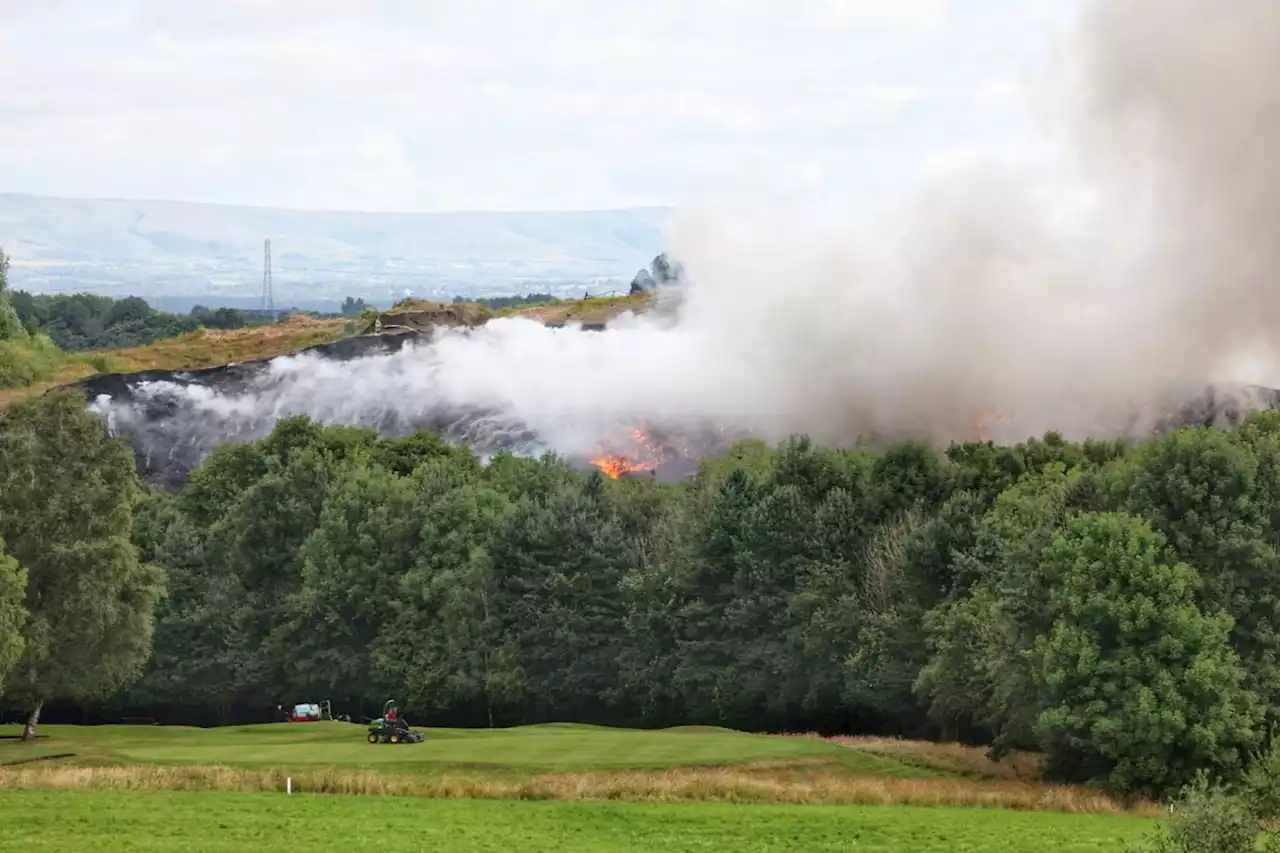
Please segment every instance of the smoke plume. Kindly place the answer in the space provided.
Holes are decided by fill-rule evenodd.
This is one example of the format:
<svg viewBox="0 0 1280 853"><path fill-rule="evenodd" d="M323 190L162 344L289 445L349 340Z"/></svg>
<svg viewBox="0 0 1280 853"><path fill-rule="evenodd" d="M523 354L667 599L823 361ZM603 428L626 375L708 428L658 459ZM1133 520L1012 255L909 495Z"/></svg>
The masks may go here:
<svg viewBox="0 0 1280 853"><path fill-rule="evenodd" d="M1263 0L1086 0L1043 97L1061 157L1052 170L1032 172L991 163L928 185L872 229L852 233L756 212L687 209L670 231L670 254L685 267L687 281L675 310L622 319L601 334L548 328L527 320L505 319L388 356L327 365L308 357L281 362L265 389L247 391L234 405L272 416L300 411L343 422L366 422L393 413L482 412L493 429L535 434L541 444L571 455L590 456L628 424L649 423L682 430L721 424L773 440L798 432L842 444L869 437L974 438L975 420L999 413L991 437L1015 440L1053 428L1075 437L1127 434L1147 428L1143 419L1209 382L1274 382L1280 314L1280 177L1280 3Z"/></svg>

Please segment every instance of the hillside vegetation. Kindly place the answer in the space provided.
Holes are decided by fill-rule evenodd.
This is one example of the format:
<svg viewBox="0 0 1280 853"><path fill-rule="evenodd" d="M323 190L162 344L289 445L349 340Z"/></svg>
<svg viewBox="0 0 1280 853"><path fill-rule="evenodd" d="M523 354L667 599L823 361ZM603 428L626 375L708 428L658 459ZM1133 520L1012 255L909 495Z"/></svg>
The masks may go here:
<svg viewBox="0 0 1280 853"><path fill-rule="evenodd" d="M8 274L9 262L6 255L0 250L0 389L27 386L52 375L62 362L62 354L48 336L38 332L29 331L23 324L14 307L8 285Z"/></svg>
<svg viewBox="0 0 1280 853"><path fill-rule="evenodd" d="M649 295L549 301L489 300L507 306L497 311L485 303L438 303L415 299L404 299L385 313L367 307L358 315L341 319L292 314L277 322L262 322L239 311L199 309L182 316L155 312L141 299L115 300L83 294L54 297L6 293L0 281L0 312L10 320L0 322L0 408L99 373L124 373L148 370L183 371L288 355L353 334L377 331L380 319L419 315L423 329L439 322L429 314L457 315L462 321L445 325L480 325L493 317L524 316L557 326L567 323L604 324L625 312L641 313L649 308Z"/></svg>
<svg viewBox="0 0 1280 853"><path fill-rule="evenodd" d="M48 369L32 376L30 383L6 388L0 382L0 408L21 400L41 395L54 388L100 373L120 373L150 370L176 371L197 369L292 354L309 347L338 340L350 332L349 322L344 320L319 320L296 314L275 324L228 330L202 329L145 346L65 355L50 343L51 355Z"/></svg>

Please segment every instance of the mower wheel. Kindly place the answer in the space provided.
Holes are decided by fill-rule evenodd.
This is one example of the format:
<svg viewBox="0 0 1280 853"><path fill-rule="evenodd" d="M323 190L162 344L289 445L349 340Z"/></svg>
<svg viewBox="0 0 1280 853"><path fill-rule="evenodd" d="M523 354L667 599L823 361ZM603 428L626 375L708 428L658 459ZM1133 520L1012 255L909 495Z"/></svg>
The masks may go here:
<svg viewBox="0 0 1280 853"><path fill-rule="evenodd" d="M392 744L396 744L400 743L401 739L400 735L392 733L389 737L389 742Z"/></svg>
<svg viewBox="0 0 1280 853"><path fill-rule="evenodd" d="M379 737L377 733L370 732L367 736L367 739L370 744L374 744L378 743Z"/></svg>

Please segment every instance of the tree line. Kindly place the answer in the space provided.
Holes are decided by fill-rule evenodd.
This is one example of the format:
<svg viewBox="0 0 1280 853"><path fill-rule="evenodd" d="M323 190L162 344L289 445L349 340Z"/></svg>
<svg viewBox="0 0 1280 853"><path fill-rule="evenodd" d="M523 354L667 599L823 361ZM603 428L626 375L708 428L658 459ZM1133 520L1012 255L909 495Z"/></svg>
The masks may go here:
<svg viewBox="0 0 1280 853"><path fill-rule="evenodd" d="M713 724L759 731L867 732L988 743L995 754L1021 748L1044 752L1051 778L1151 796L1173 791L1202 771L1233 779L1268 742L1280 692L1280 413L1256 413L1234 432L1191 427L1137 444L1065 441L1054 433L1013 447L958 443L943 451L909 441L882 448L830 449L796 438L777 447L745 441L677 485L575 470L558 459L499 455L486 462L428 432L397 438L288 418L264 441L220 447L178 495L143 491L135 481L127 451L74 398L56 395L10 408L0 422L0 668L6 705L28 715L42 701L73 700L101 715L150 715L170 722L224 723L271 719L278 704L325 699L357 718L395 695L419 723L483 726L562 720L646 726Z"/></svg>
<svg viewBox="0 0 1280 853"><path fill-rule="evenodd" d="M190 333L202 328L233 329L271 322L271 317L229 308L212 309L196 305L187 315L175 314L155 310L142 298L132 296L120 299L84 293L70 294L33 294L16 290L12 295L12 304L21 322L32 333L41 332L49 336L58 347L67 352L146 346L157 341Z"/></svg>

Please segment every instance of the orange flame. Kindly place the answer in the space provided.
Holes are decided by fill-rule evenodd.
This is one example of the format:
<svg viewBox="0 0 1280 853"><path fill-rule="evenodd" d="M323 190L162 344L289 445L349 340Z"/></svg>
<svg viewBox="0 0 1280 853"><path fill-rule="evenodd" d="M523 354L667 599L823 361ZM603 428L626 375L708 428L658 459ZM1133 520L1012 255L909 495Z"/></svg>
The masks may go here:
<svg viewBox="0 0 1280 853"><path fill-rule="evenodd" d="M981 414L976 418L972 425L978 437L978 442L985 442L989 441L989 428L1000 420L999 414L994 411L989 411Z"/></svg>
<svg viewBox="0 0 1280 853"><path fill-rule="evenodd" d="M661 436L648 432L645 428L634 427L622 431L621 441L601 443L597 457L591 460L592 464L607 476L617 479L632 473L654 471L678 459L692 460L702 455L697 449L697 441L687 436ZM721 443L727 435L729 427L717 423L713 428Z"/></svg>
<svg viewBox="0 0 1280 853"><path fill-rule="evenodd" d="M636 446L636 451L628 455L618 452L613 448L602 448L601 455L591 460L593 465L609 478L618 479L630 473L654 470L667 459L669 454L666 448L654 442L642 428L632 428L629 435Z"/></svg>
<svg viewBox="0 0 1280 853"><path fill-rule="evenodd" d="M610 454L590 460L604 475L614 479L618 479L627 474L642 471L652 470L654 466L647 462L632 460L617 454Z"/></svg>

